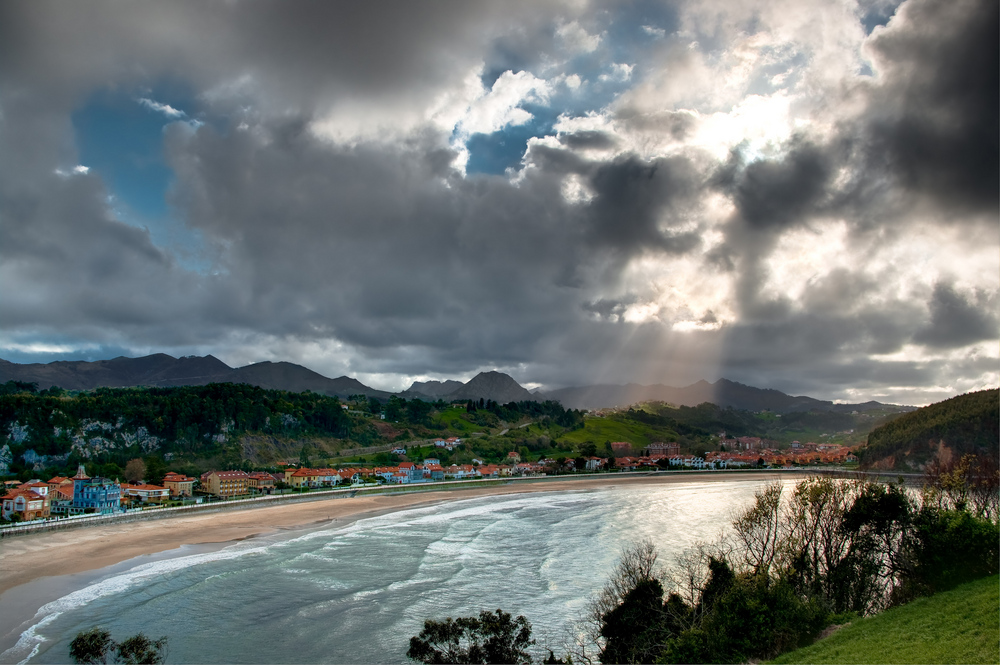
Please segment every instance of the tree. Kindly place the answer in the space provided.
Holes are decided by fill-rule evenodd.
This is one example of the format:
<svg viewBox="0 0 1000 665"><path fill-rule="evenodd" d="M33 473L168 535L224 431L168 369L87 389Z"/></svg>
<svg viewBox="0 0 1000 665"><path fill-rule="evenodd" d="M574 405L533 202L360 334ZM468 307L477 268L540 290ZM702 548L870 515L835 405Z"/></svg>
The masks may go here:
<svg viewBox="0 0 1000 665"><path fill-rule="evenodd" d="M164 461L159 455L149 455L144 459L145 467L145 472L144 476L148 482L157 485L162 485L163 479L168 470Z"/></svg>
<svg viewBox="0 0 1000 665"><path fill-rule="evenodd" d="M419 399L414 399L406 403L405 407L408 419L411 423L418 424L425 424L433 407L433 404L425 402Z"/></svg>
<svg viewBox="0 0 1000 665"><path fill-rule="evenodd" d="M112 639L109 631L99 627L95 627L89 630L79 632L71 642L69 654L74 663L98 664L119 663L126 665L153 665L165 662L167 637L163 636L153 641L141 632L118 643Z"/></svg>
<svg viewBox="0 0 1000 665"><path fill-rule="evenodd" d="M108 657L112 656L116 644L111 638L110 632L99 627L95 627L89 630L79 632L70 644L69 654L75 663L90 664L108 664Z"/></svg>
<svg viewBox="0 0 1000 665"><path fill-rule="evenodd" d="M162 637L157 640L151 640L141 632L131 637L127 638L117 645L118 662L128 665L142 665L163 663L166 655L165 650L167 641L167 637Z"/></svg>
<svg viewBox="0 0 1000 665"><path fill-rule="evenodd" d="M600 656L601 663L644 663L655 662L669 634L663 607L663 588L658 580L642 580L624 596L621 604L604 615L601 634L606 641Z"/></svg>
<svg viewBox="0 0 1000 665"><path fill-rule="evenodd" d="M129 482L133 484L141 482L145 478L146 472L146 466L142 459L135 458L129 461L126 465L124 472L125 479Z"/></svg>
<svg viewBox="0 0 1000 665"><path fill-rule="evenodd" d="M425 663L520 663L531 664L531 656L524 650L535 643L531 638L531 625L522 614L512 619L510 614L498 609L494 612L483 611L476 617L462 617L456 620L449 617L443 622L427 620L420 634L411 638L407 657Z"/></svg>

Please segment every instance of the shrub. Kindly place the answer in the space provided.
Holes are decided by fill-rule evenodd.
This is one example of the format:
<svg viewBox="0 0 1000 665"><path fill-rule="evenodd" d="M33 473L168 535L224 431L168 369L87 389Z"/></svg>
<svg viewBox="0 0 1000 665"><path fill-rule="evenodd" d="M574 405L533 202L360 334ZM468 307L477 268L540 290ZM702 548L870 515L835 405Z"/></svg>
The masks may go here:
<svg viewBox="0 0 1000 665"><path fill-rule="evenodd" d="M911 567L904 576L904 584L898 600L906 600L916 595L927 595L950 589L969 581L995 574L1000 570L1000 526L986 519L978 518L964 510L944 510L936 508L924 508L918 512L914 519L913 538L910 549Z"/></svg>

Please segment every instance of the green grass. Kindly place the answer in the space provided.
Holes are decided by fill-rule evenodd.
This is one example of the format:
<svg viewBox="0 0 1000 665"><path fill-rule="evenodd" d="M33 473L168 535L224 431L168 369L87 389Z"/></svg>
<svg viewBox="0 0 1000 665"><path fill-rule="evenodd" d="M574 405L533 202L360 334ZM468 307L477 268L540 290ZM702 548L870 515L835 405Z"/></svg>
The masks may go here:
<svg viewBox="0 0 1000 665"><path fill-rule="evenodd" d="M488 429L469 421L465 419L466 411L464 407L453 407L442 410L433 416L433 421L446 427L457 436L467 436L473 432L482 431ZM446 437L450 434L442 433L442 437Z"/></svg>
<svg viewBox="0 0 1000 665"><path fill-rule="evenodd" d="M1000 663L1000 577L993 576L886 611L879 615L856 620L827 638L807 647L783 655L771 662L780 663Z"/></svg>
<svg viewBox="0 0 1000 665"><path fill-rule="evenodd" d="M559 437L561 443L578 444L588 442L594 443L600 448L605 441L617 442L624 441L631 443L635 448L643 448L653 441L664 440L666 430L662 431L643 423L635 422L624 422L609 418L587 418L583 429L567 432Z"/></svg>

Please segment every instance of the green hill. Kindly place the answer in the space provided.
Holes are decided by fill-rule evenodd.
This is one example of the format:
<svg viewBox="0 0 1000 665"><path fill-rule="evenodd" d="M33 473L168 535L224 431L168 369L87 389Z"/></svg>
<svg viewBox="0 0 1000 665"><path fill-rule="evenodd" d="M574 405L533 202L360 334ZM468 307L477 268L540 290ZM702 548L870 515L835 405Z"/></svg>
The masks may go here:
<svg viewBox="0 0 1000 665"><path fill-rule="evenodd" d="M946 449L957 456L967 453L995 454L1000 444L1000 391L993 389L966 394L916 410L869 432L867 446L858 453L863 468L918 470Z"/></svg>
<svg viewBox="0 0 1000 665"><path fill-rule="evenodd" d="M876 616L855 620L829 637L804 648L787 653L771 662L780 663L1000 663L1000 577L992 576L886 611Z"/></svg>

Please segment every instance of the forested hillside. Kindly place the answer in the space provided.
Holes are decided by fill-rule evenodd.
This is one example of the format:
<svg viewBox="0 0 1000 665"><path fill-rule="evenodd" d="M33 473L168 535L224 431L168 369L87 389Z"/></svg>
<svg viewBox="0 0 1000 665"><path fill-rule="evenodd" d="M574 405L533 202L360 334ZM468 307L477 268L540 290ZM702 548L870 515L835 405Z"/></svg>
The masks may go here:
<svg viewBox="0 0 1000 665"><path fill-rule="evenodd" d="M296 393L231 383L163 388L100 388L94 391L70 392L55 388L38 391L33 384L13 380L0 385L0 465L6 464L12 474L73 469L84 461L99 473L112 473L135 456L158 460L189 470L266 464L282 460L328 459L350 451L375 446L442 436L493 433L525 420L550 435L583 426L583 413L565 410L557 402L513 402L503 405L490 401L457 405L394 397L384 401L362 395L351 396L347 401L310 392ZM527 443L527 431L519 428L517 435L505 438L506 451Z"/></svg>
<svg viewBox="0 0 1000 665"><path fill-rule="evenodd" d="M863 468L917 470L939 456L958 457L968 453L987 453L995 456L1000 445L1000 391L992 389L962 395L911 412L875 429L869 434L867 446L858 453Z"/></svg>

